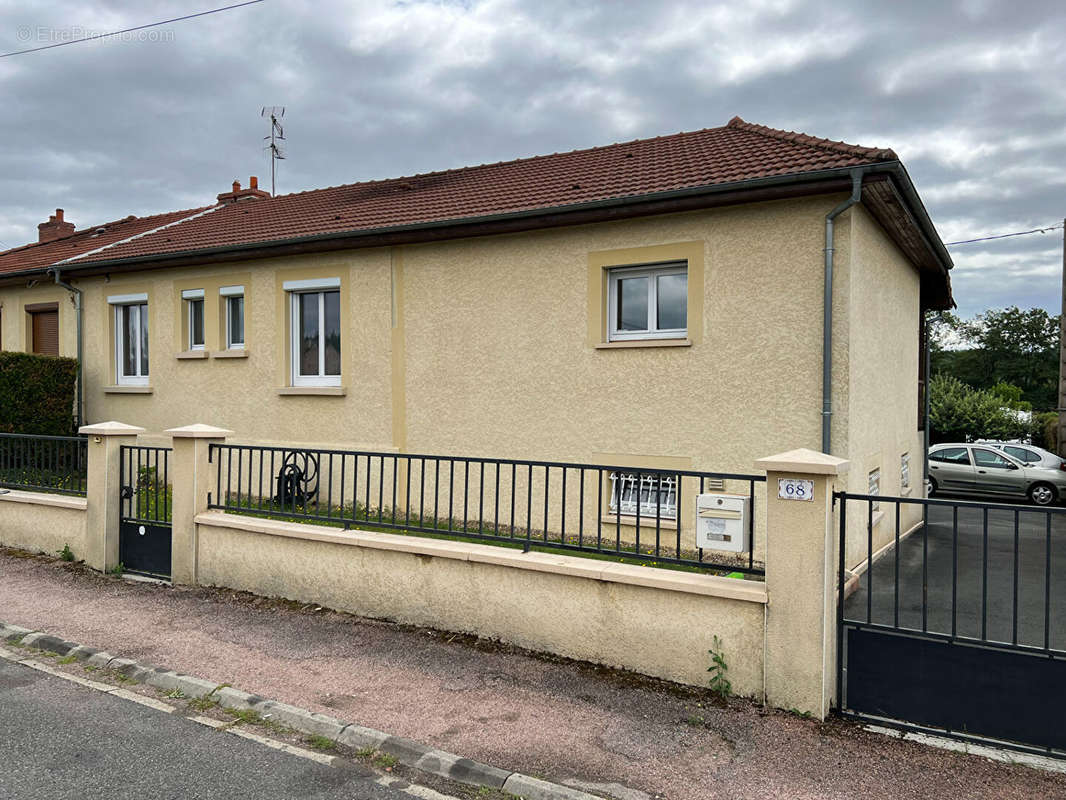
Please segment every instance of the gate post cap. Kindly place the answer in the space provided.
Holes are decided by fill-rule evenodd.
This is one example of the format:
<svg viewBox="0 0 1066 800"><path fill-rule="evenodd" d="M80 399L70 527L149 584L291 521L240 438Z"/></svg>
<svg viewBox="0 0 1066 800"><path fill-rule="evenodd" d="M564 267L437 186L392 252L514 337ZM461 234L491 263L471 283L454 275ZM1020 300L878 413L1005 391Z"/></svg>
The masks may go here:
<svg viewBox="0 0 1066 800"><path fill-rule="evenodd" d="M848 460L805 448L801 448L759 459L754 462L756 468L770 472L800 473L830 475L840 475L846 473L850 462Z"/></svg>
<svg viewBox="0 0 1066 800"><path fill-rule="evenodd" d="M88 425L82 426L78 429L79 434L95 436L131 436L140 434L145 432L144 428L125 424L117 421L109 421Z"/></svg>
<svg viewBox="0 0 1066 800"><path fill-rule="evenodd" d="M199 423L190 425L166 430L165 433L175 438L225 438L233 434L233 431Z"/></svg>

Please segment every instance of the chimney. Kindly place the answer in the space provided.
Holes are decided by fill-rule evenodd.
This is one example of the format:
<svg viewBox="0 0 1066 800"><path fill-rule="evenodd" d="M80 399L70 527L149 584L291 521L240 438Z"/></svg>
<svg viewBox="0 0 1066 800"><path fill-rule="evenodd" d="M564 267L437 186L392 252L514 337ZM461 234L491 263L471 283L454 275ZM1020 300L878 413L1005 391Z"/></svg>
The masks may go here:
<svg viewBox="0 0 1066 800"><path fill-rule="evenodd" d="M39 237L39 243L49 242L70 236L75 232L75 225L64 220L64 210L58 207L55 214L50 216L49 220L38 225Z"/></svg>
<svg viewBox="0 0 1066 800"><path fill-rule="evenodd" d="M261 198L269 198L270 194L258 188L258 178L252 175L249 180L250 187L242 189L240 182L236 180L232 182L231 192L217 195L217 200L221 203L230 203Z"/></svg>

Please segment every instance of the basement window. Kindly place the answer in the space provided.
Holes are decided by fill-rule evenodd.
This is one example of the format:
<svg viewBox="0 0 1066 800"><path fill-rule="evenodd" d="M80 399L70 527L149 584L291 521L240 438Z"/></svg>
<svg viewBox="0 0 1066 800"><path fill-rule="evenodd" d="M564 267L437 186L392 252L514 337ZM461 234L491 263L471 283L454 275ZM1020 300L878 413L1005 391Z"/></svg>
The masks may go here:
<svg viewBox="0 0 1066 800"><path fill-rule="evenodd" d="M684 261L667 264L612 268L608 272L609 341L686 338L687 333L687 265Z"/></svg>
<svg viewBox="0 0 1066 800"><path fill-rule="evenodd" d="M623 516L636 516L639 508L640 517L654 519L658 508L659 518L674 520L677 516L677 489L676 476L633 472L611 472L609 476L610 484L610 510L612 514L619 514Z"/></svg>

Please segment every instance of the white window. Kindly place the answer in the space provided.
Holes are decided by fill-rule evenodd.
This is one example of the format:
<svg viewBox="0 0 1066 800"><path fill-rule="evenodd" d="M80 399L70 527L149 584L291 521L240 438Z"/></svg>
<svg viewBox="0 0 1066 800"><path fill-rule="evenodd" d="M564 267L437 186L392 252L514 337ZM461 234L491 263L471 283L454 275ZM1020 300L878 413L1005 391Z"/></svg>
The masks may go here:
<svg viewBox="0 0 1066 800"><path fill-rule="evenodd" d="M687 333L687 264L683 262L649 266L612 268L608 273L608 312L609 340L616 341L651 339L684 338Z"/></svg>
<svg viewBox="0 0 1066 800"><path fill-rule="evenodd" d="M116 382L120 385L149 385L149 333L147 295L126 295L109 297L109 302L113 305L115 317L116 373Z"/></svg>
<svg viewBox="0 0 1066 800"><path fill-rule="evenodd" d="M878 468L871 471L868 476L868 495L880 496L880 486L881 476L880 469ZM873 501L872 506L873 511L879 510L880 505L878 501Z"/></svg>
<svg viewBox="0 0 1066 800"><path fill-rule="evenodd" d="M294 386L341 386L341 343L339 279L327 279L322 281L298 281L286 282L283 287L290 292L290 329L292 333L291 361L292 365L292 382Z"/></svg>
<svg viewBox="0 0 1066 800"><path fill-rule="evenodd" d="M637 516L638 504L641 517L654 519L658 508L659 517L663 519L677 519L677 493L676 476L630 472L611 472L609 476L611 487L609 508L612 513L631 516Z"/></svg>
<svg viewBox="0 0 1066 800"><path fill-rule="evenodd" d="M910 487L909 462L909 453L904 453L901 455L900 474L900 483L901 489L906 489Z"/></svg>
<svg viewBox="0 0 1066 800"><path fill-rule="evenodd" d="M188 350L204 350L204 289L195 289L193 290L185 290L181 293L186 305L188 335L186 344Z"/></svg>
<svg viewBox="0 0 1066 800"><path fill-rule="evenodd" d="M223 298L225 306L226 334L226 349L243 349L245 345L244 322L244 286L228 286L220 288L220 294Z"/></svg>

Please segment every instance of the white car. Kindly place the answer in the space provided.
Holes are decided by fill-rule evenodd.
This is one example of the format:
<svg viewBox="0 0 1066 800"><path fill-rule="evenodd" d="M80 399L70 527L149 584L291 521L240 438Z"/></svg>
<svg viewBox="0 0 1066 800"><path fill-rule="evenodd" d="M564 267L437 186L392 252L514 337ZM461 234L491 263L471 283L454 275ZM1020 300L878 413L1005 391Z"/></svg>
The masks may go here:
<svg viewBox="0 0 1066 800"><path fill-rule="evenodd" d="M1049 469L1058 469L1066 471L1066 460L1044 449L1031 445L1012 442L1007 442L991 440L979 440L974 444L986 444L1006 453L1027 466Z"/></svg>

